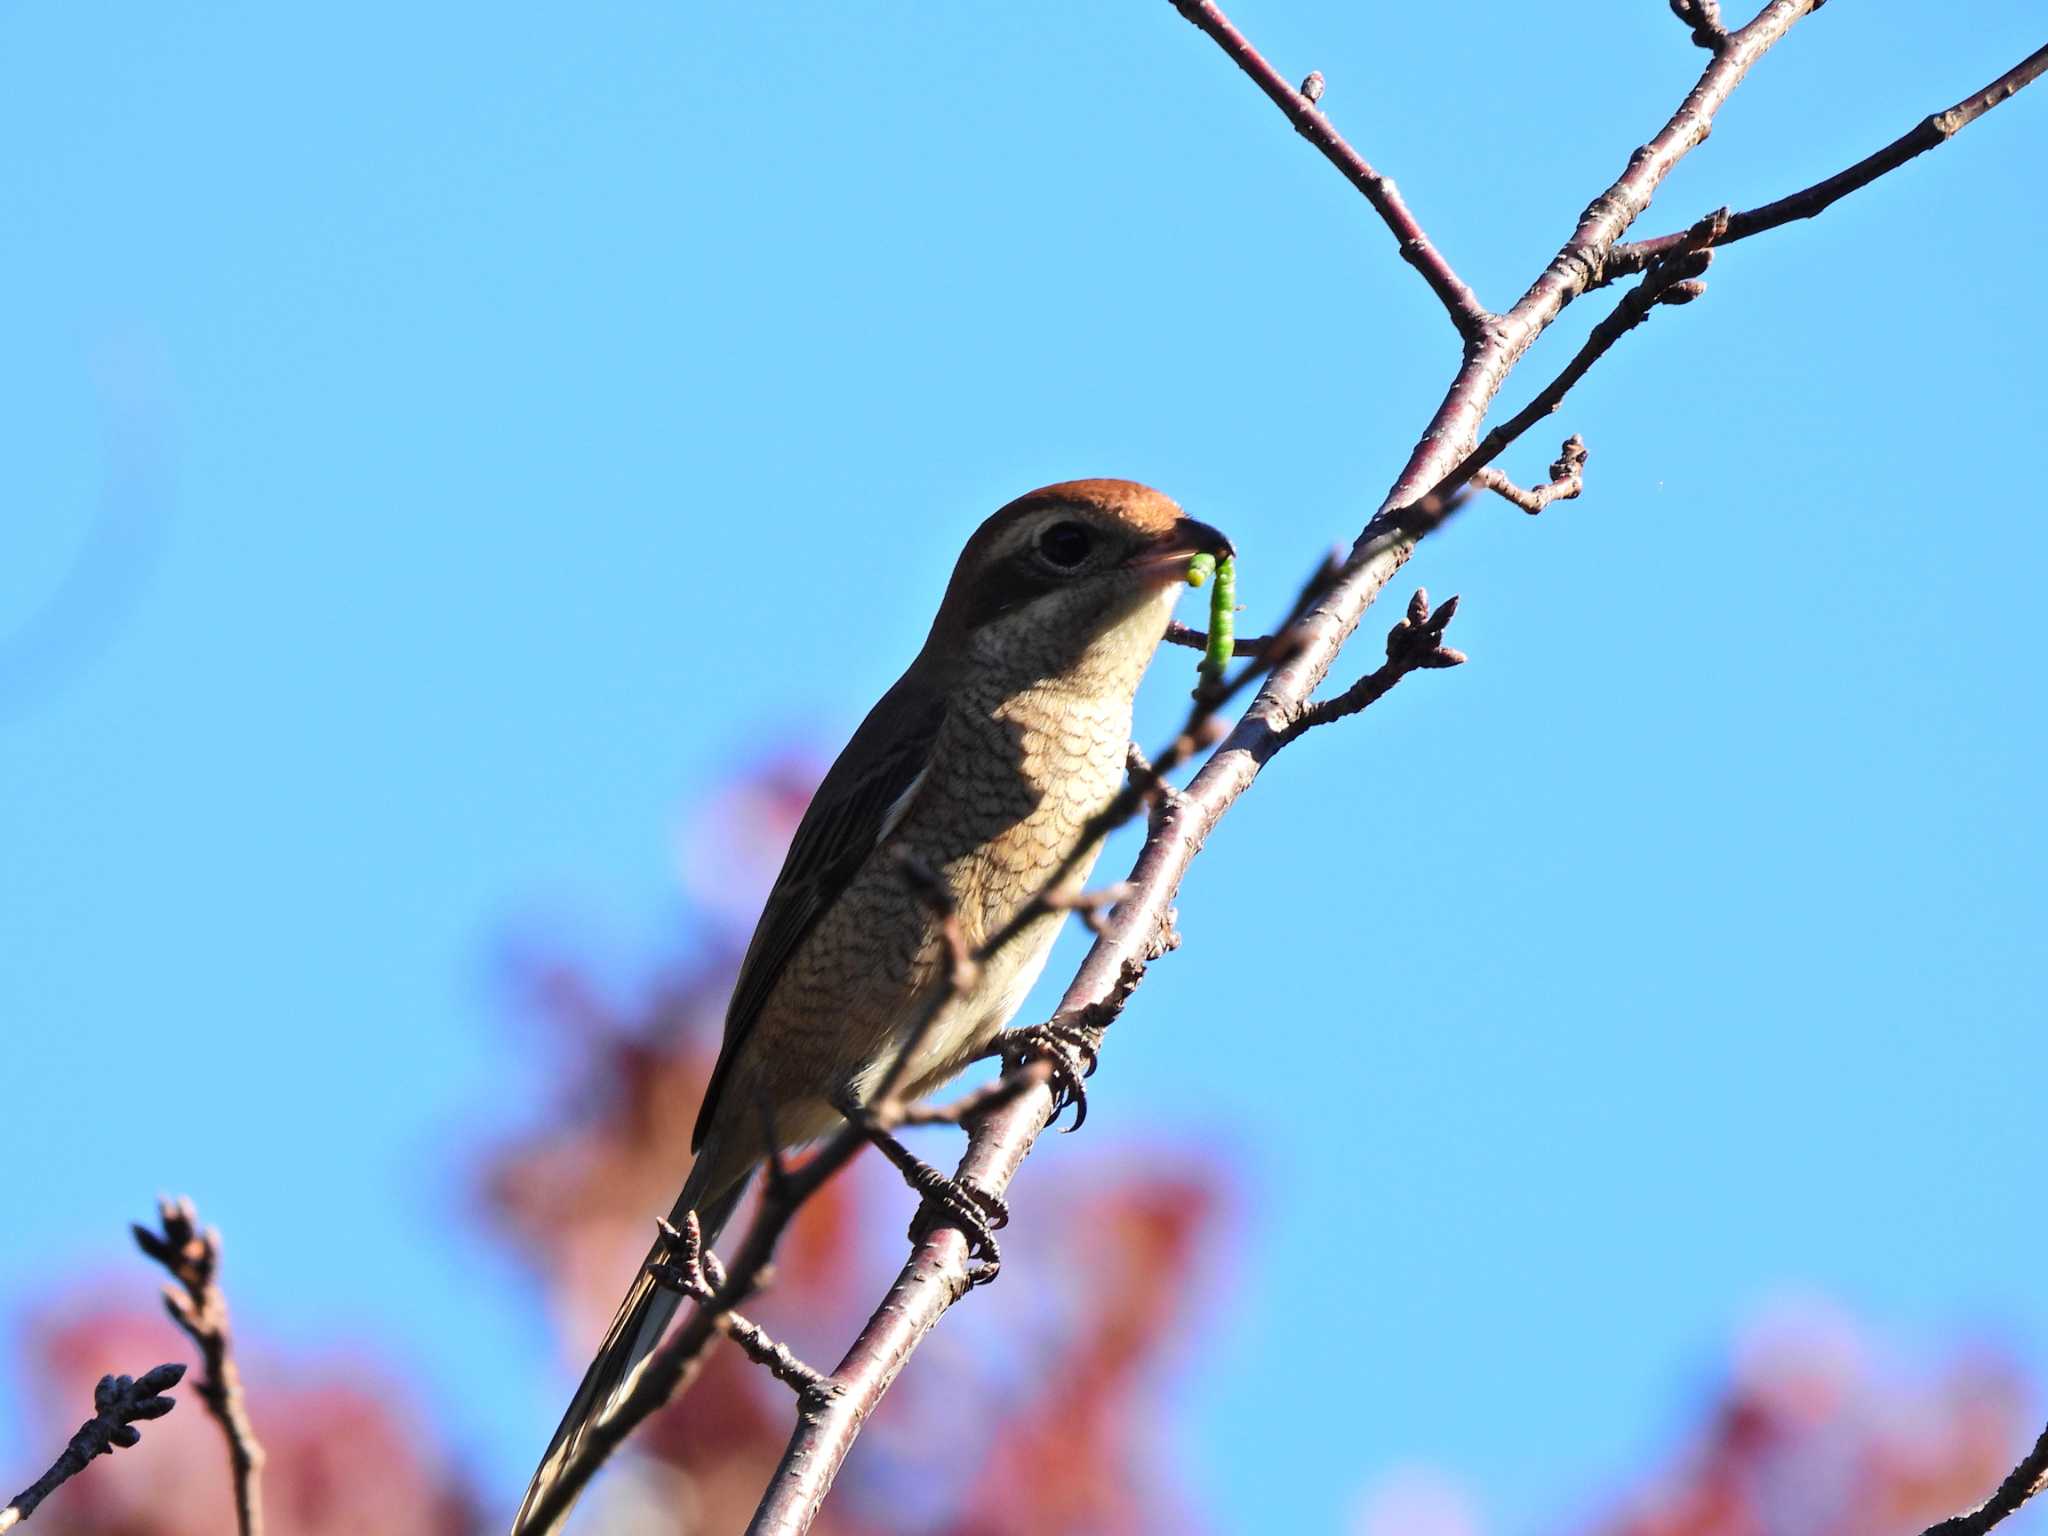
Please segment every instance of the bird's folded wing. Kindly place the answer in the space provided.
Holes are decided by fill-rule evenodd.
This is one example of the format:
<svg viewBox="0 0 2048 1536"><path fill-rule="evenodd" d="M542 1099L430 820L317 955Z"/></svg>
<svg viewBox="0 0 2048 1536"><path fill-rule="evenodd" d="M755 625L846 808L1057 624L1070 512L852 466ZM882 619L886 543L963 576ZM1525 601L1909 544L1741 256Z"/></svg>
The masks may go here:
<svg viewBox="0 0 2048 1536"><path fill-rule="evenodd" d="M800 822L742 964L728 1011L720 1056L709 1081L693 1135L693 1151L702 1146L732 1064L787 963L819 917L838 899L862 864L903 817L922 782L945 715L945 697L913 668L874 707L824 778Z"/></svg>

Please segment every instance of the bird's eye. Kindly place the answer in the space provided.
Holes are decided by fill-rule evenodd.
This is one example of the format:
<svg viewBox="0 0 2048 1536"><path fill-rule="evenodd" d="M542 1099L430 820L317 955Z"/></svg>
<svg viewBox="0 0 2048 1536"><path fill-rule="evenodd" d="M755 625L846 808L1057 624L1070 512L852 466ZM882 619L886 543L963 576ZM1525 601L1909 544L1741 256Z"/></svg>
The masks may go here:
<svg viewBox="0 0 2048 1536"><path fill-rule="evenodd" d="M1089 530L1077 521L1062 521L1050 525L1039 534L1037 545L1039 554L1054 567L1070 570L1076 568L1086 560L1092 548L1092 540Z"/></svg>

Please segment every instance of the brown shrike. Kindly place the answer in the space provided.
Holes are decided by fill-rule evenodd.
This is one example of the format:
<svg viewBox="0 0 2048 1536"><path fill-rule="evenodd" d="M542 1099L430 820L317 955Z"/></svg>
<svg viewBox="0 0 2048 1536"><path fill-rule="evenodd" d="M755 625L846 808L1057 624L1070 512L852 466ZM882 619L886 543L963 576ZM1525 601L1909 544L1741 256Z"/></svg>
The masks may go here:
<svg viewBox="0 0 2048 1536"><path fill-rule="evenodd" d="M798 828L740 969L718 1058L695 1126L695 1159L670 1219L696 1212L707 1245L725 1224L772 1137L784 1149L815 1139L842 1121L835 1104L868 1102L948 972L948 956L932 901L905 877L906 860L936 873L950 896L966 944L979 949L1057 876L1076 889L1094 863L1093 849L1075 858L1084 826L1116 796L1124 775L1135 690L1165 631L1193 554L1228 554L1229 540L1158 492L1128 481L1097 479L1055 484L1011 502L981 524L962 551L923 649L869 714L824 778ZM1041 970L1065 912L1050 910L1021 928L932 1022L902 1079L910 1096L924 1095L991 1049ZM540 1536L527 1513L661 1338L680 1298L641 1269L580 1386L524 1499L513 1536ZM659 1241L648 1263L670 1257Z"/></svg>

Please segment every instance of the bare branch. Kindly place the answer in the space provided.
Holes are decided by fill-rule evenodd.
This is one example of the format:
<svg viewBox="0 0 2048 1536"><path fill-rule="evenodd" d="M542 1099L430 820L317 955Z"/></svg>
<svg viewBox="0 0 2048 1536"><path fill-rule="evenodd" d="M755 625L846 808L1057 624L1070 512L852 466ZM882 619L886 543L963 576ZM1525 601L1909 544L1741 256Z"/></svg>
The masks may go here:
<svg viewBox="0 0 2048 1536"><path fill-rule="evenodd" d="M1558 314L1594 280L1610 250L1675 164L1704 138L1716 113L1753 64L1814 6L1816 0L1770 0L1749 25L1730 35L1673 117L1582 216L1571 238L1515 307L1467 337L1466 359L1383 506L1303 616L1281 628L1287 640L1253 702L1173 804L1159 814L1129 878L1132 894L1119 904L1061 999L1061 1015L1102 1008L1112 1017L1173 928L1173 905L1183 876L1205 839L1274 754L1297 734L1292 728L1366 609L1441 517L1451 493L1471 480L1523 427L1467 450L1508 372ZM957 1228L938 1224L926 1233L833 1377L843 1389L822 1411L803 1416L749 1528L751 1536L794 1536L808 1528L861 1426L925 1334L968 1287L969 1244ZM979 1113L955 1178L1000 1195L1056 1111L1052 1063L1038 1063L1046 1081L987 1104ZM1266 65L1210 4L1173 0L1177 9L1218 41L1278 106L1341 168L1354 157L1303 97ZM1612 335L1583 357L1585 366L1659 302L1679 302L1677 285L1694 280L1674 266L1633 292L1603 324ZM1562 396L1583 370L1570 368L1539 399ZM1133 777L1134 800L1143 802L1154 787Z"/></svg>
<svg viewBox="0 0 2048 1536"><path fill-rule="evenodd" d="M98 1456L139 1443L140 1433L135 1423L163 1417L176 1405L166 1393L182 1379L187 1367L179 1362L157 1366L139 1379L125 1375L101 1377L94 1390L95 1416L82 1425L47 1472L14 1498L0 1513L0 1533L28 1519L51 1492L84 1469Z"/></svg>
<svg viewBox="0 0 2048 1536"><path fill-rule="evenodd" d="M240 1536L260 1536L263 1528L260 1485L264 1454L247 1412L240 1376L233 1352L226 1298L216 1279L221 1243L217 1229L199 1229L195 1209L189 1198L159 1200L160 1232L136 1224L130 1228L142 1252L168 1271L177 1283L164 1287L163 1300L172 1318L200 1348L206 1371L196 1390L223 1433L230 1461Z"/></svg>
<svg viewBox="0 0 2048 1536"><path fill-rule="evenodd" d="M1564 441L1559 458L1550 465L1548 483L1532 488L1522 488L1500 470L1490 467L1481 469L1472 477L1471 484L1499 495L1530 515L1537 515L1554 500L1577 498L1583 492L1583 475L1587 452L1583 439L1575 434Z"/></svg>
<svg viewBox="0 0 2048 1536"><path fill-rule="evenodd" d="M1376 521L1411 523L1422 532L1436 526L1451 506L1450 497L1477 479L1504 450L1560 406L1567 392L1623 337L1646 321L1659 306L1685 306L1705 293L1705 285L1698 277L1713 259L1710 249L1682 254L1655 265L1592 330L1575 355L1522 409L1491 431L1475 448L1411 505L1382 512ZM1574 437L1566 443L1566 455L1551 466L1554 480L1561 466L1571 473L1567 460Z"/></svg>
<svg viewBox="0 0 2048 1536"><path fill-rule="evenodd" d="M1201 651L1207 650L1207 632L1177 621L1171 621L1164 637L1165 642ZM1270 634L1250 637L1238 636L1233 639L1233 656L1239 658L1261 658L1275 639Z"/></svg>
<svg viewBox="0 0 2048 1536"><path fill-rule="evenodd" d="M1304 705L1287 730L1290 740L1317 726L1354 715L1376 702L1407 674L1416 670L1455 667L1468 659L1463 652L1442 645L1443 633L1457 611L1459 600L1455 595L1432 612L1425 589L1416 589L1404 617L1394 625L1387 636L1385 663L1337 696Z"/></svg>
<svg viewBox="0 0 2048 1536"><path fill-rule="evenodd" d="M1063 903L1067 909L1073 911L1091 932L1099 935L1105 931L1107 915L1114 906L1131 894L1128 882L1118 882L1112 885L1095 890L1077 892Z"/></svg>
<svg viewBox="0 0 2048 1536"><path fill-rule="evenodd" d="M1477 345L1492 318L1471 288L1463 282L1426 235L1392 180L1381 175L1346 141L1317 105L1324 91L1321 73L1312 73L1297 87L1289 83L1259 52L1211 0L1171 0L1183 16L1210 37L1275 104L1299 133L1318 149L1369 202L1398 240L1401 255L1421 274L1444 307L1467 346Z"/></svg>
<svg viewBox="0 0 2048 1536"><path fill-rule="evenodd" d="M2048 1428L2044 1430L2033 1446L1985 1503L1970 1511L1949 1517L1927 1528L1921 1536L1983 1536L2048 1487Z"/></svg>
<svg viewBox="0 0 2048 1536"><path fill-rule="evenodd" d="M1700 227L1618 246L1609 255L1602 283L1645 269L1652 262L1677 252L1743 240L1788 223L1817 216L1833 204L1920 155L1943 144L1964 128L2048 72L2048 46L2044 46L1978 92L1927 118L1883 148L1846 169L1801 190L1760 207L1732 214L1722 209L1723 225L1709 241L1699 239Z"/></svg>
<svg viewBox="0 0 2048 1536"><path fill-rule="evenodd" d="M1770 0L1712 59L1675 114L1653 138L1634 153L1621 177L1585 208L1572 235L1520 301L1497 320L1486 346L1467 358L1411 454L1368 535L1388 535L1417 501L1457 480L1455 467L1510 371L1563 309L1597 282L1616 243L1679 161L1706 138L1716 114L1753 65L1815 6L1815 0ZM1389 576L1410 549L1395 540L1384 553L1388 559L1399 553ZM1469 465L1475 473L1483 461Z"/></svg>
<svg viewBox="0 0 2048 1536"><path fill-rule="evenodd" d="M1670 9L1679 20L1690 28L1693 42L1697 45L1710 51L1717 51L1726 45L1729 36L1721 20L1719 0L1669 0Z"/></svg>
<svg viewBox="0 0 2048 1536"><path fill-rule="evenodd" d="M1042 1076L1028 1076L1013 1070L990 1082L963 1094L954 1100L941 1104L922 1103L906 1106L899 1123L905 1126L961 1125L1022 1093L1026 1088L1044 1080Z"/></svg>
<svg viewBox="0 0 2048 1536"><path fill-rule="evenodd" d="M1126 770L1130 782L1143 785L1143 797L1147 808L1148 832L1156 833L1164 819L1178 810L1183 796L1178 788L1159 776L1144 752L1133 742L1127 746Z"/></svg>

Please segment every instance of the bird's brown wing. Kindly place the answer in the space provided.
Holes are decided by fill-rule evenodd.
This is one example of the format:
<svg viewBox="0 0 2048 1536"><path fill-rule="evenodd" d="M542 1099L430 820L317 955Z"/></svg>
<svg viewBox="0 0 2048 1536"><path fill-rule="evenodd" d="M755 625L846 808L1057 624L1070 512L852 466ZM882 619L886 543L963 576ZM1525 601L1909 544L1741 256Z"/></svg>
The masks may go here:
<svg viewBox="0 0 2048 1536"><path fill-rule="evenodd" d="M704 1143L727 1073L788 961L822 913L829 908L905 809L928 763L945 714L944 694L914 672L906 674L874 707L825 776L801 820L743 961L728 1009L721 1052L708 1083L691 1144L694 1152Z"/></svg>

